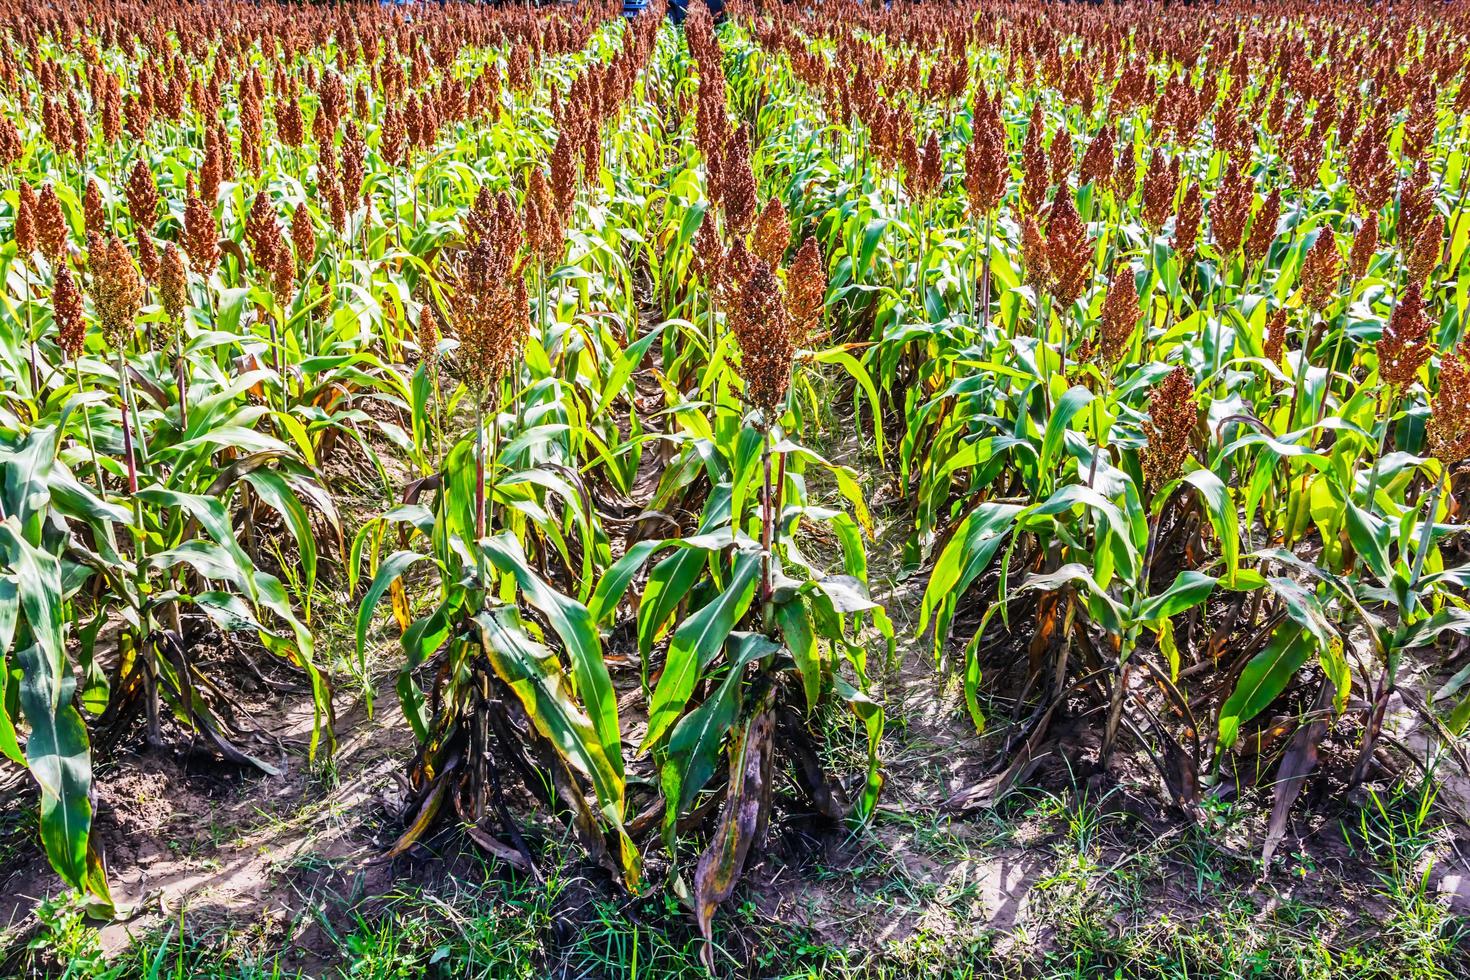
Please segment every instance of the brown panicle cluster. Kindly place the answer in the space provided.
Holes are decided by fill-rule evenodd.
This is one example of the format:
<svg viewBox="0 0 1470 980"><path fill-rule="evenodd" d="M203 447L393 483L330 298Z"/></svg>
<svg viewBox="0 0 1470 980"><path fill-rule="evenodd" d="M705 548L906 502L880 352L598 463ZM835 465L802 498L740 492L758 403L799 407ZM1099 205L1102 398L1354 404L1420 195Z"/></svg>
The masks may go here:
<svg viewBox="0 0 1470 980"><path fill-rule="evenodd" d="M57 268L51 297L53 316L58 332L57 344L68 359L74 361L83 353L85 338L85 324L83 316L83 298L69 267L64 264Z"/></svg>
<svg viewBox="0 0 1470 980"><path fill-rule="evenodd" d="M932 198L940 189L943 179L943 166L942 149L937 131L931 131L921 153L915 144L907 144L912 148L913 154L911 159L905 154L904 182L911 196L916 200L923 201Z"/></svg>
<svg viewBox="0 0 1470 980"><path fill-rule="evenodd" d="M758 216L750 237L750 247L753 254L772 268L778 267L790 243L791 232L786 210L778 197L772 196Z"/></svg>
<svg viewBox="0 0 1470 980"><path fill-rule="evenodd" d="M1194 400L1195 389L1190 371L1183 365L1177 367L1151 390L1149 398L1149 416L1143 427L1147 441L1140 454L1146 490L1151 494L1177 476L1190 451L1193 433L1198 421L1198 409Z"/></svg>
<svg viewBox="0 0 1470 980"><path fill-rule="evenodd" d="M1238 162L1232 159L1219 188L1209 206L1210 225L1216 245L1224 256L1231 257L1241 246L1253 199L1253 192L1250 182L1243 173Z"/></svg>
<svg viewBox="0 0 1470 980"><path fill-rule="evenodd" d="M251 258L258 272L266 278L278 302L284 306L295 289L295 263L273 206L264 190L257 192L246 220L246 234L251 246Z"/></svg>
<svg viewBox="0 0 1470 980"><path fill-rule="evenodd" d="M1445 218L1437 213L1427 221L1414 240L1414 246L1407 263L1409 276L1413 281L1422 283L1432 275L1439 265L1444 251Z"/></svg>
<svg viewBox="0 0 1470 980"><path fill-rule="evenodd" d="M124 242L115 234L105 240L100 236L93 236L88 247L88 263L90 271L90 288L96 313L107 345L114 351L125 350L132 337L137 316L141 308L144 292L143 282Z"/></svg>
<svg viewBox="0 0 1470 980"><path fill-rule="evenodd" d="M1305 256L1300 277L1304 301L1311 309L1321 312L1332 301L1337 289L1341 263L1334 231L1330 226L1324 224L1320 229L1316 240Z"/></svg>
<svg viewBox="0 0 1470 980"><path fill-rule="evenodd" d="M1081 295L1092 275L1093 245L1076 209L1070 189L1063 183L1060 187L1050 209L1045 247L1046 263L1050 278L1049 288L1056 302L1063 307L1070 307Z"/></svg>
<svg viewBox="0 0 1470 980"><path fill-rule="evenodd" d="M141 235L151 232L157 218L157 212L160 202L160 196L151 170L140 156L131 171L126 188L129 215L133 222L135 230Z"/></svg>
<svg viewBox="0 0 1470 980"><path fill-rule="evenodd" d="M1137 178L1136 174L1137 162L1133 141L1123 143L1119 148L1117 163L1113 170L1112 185L1113 193L1120 202L1130 201L1136 189Z"/></svg>
<svg viewBox="0 0 1470 980"><path fill-rule="evenodd" d="M418 356L429 377L437 383L438 373L438 345L440 334L438 319L431 305L425 303L420 310L417 334Z"/></svg>
<svg viewBox="0 0 1470 980"><path fill-rule="evenodd" d="M1022 180L1021 199L1024 209L1033 213L1041 207L1049 186L1049 176L1046 153L1042 141L1044 126L1040 103L1033 104L1033 107L1022 151Z"/></svg>
<svg viewBox="0 0 1470 980"><path fill-rule="evenodd" d="M84 230L88 233L96 233L101 234L107 231L108 222L100 187L95 179L88 179L83 199Z"/></svg>
<svg viewBox="0 0 1470 980"><path fill-rule="evenodd" d="M144 231L139 231L137 235L137 242L138 264L146 281L152 283L156 281L159 271L160 258L154 241L150 234Z"/></svg>
<svg viewBox="0 0 1470 980"><path fill-rule="evenodd" d="M790 375L794 352L790 319L780 282L768 264L759 259L753 259L749 273L735 290L727 315L730 326L737 338L742 352L741 369L747 401L762 410L766 427L773 425L790 384Z"/></svg>
<svg viewBox="0 0 1470 980"><path fill-rule="evenodd" d="M1411 254L1414 245L1418 242L1434 208L1434 199L1437 187L1428 170L1428 161L1421 158L1412 176L1401 189L1399 197L1399 215L1396 229L1402 247L1406 254Z"/></svg>
<svg viewBox="0 0 1470 980"><path fill-rule="evenodd" d="M827 270L815 238L807 237L799 248L787 274L787 303L791 325L793 346L803 349L820 337L827 285Z"/></svg>
<svg viewBox="0 0 1470 980"><path fill-rule="evenodd" d="M277 93L273 106L273 113L276 123L277 133L282 143L288 147L297 148L301 147L305 140L305 121L298 99L298 94L293 85L289 85Z"/></svg>
<svg viewBox="0 0 1470 980"><path fill-rule="evenodd" d="M1349 256L1349 274L1352 281L1360 280L1366 273L1377 250L1379 226L1378 214L1375 212L1370 214L1360 227L1354 237Z"/></svg>
<svg viewBox="0 0 1470 980"><path fill-rule="evenodd" d="M1160 150L1155 149L1144 175L1142 203L1142 215L1145 225L1155 232L1159 230L1170 215L1174 213L1174 202L1180 180L1180 163L1177 157L1172 160L1166 159Z"/></svg>
<svg viewBox="0 0 1470 980"><path fill-rule="evenodd" d="M264 118L262 102L263 83L258 72L253 69L240 80L238 89L240 156L247 170L253 175L259 176L262 170L262 146L264 131Z"/></svg>
<svg viewBox="0 0 1470 980"><path fill-rule="evenodd" d="M724 250L715 227L715 218L713 210L706 211L694 239L693 244L691 265L696 275L708 285L716 285L720 278L721 265L724 257Z"/></svg>
<svg viewBox="0 0 1470 980"><path fill-rule="evenodd" d="M1058 128L1048 149L1049 165L1049 182L1053 185L1064 185L1068 180L1072 170L1074 159L1071 135L1065 126Z"/></svg>
<svg viewBox="0 0 1470 980"><path fill-rule="evenodd" d="M69 228L53 185L48 183L42 189L37 199L35 211L37 237L41 253L53 264L59 263L67 255L69 235Z"/></svg>
<svg viewBox="0 0 1470 980"><path fill-rule="evenodd" d="M973 117L972 137L965 154L965 189L972 217L991 214L1003 196L1009 174L1009 159L1006 147L1004 124L996 103L984 94L977 96Z"/></svg>
<svg viewBox="0 0 1470 980"><path fill-rule="evenodd" d="M1115 150L1115 131L1111 125L1105 125L1101 131L1093 138L1084 152L1079 169L1079 183L1083 186L1091 184L1101 188L1107 186L1112 179Z"/></svg>
<svg viewBox="0 0 1470 980"><path fill-rule="evenodd" d="M182 321L187 301L187 270L183 255L177 246L171 242L166 245L161 262L158 284L159 299L166 313L170 324L176 324Z"/></svg>
<svg viewBox="0 0 1470 980"><path fill-rule="evenodd" d="M1425 310L1419 284L1411 282L1403 297L1399 300L1381 337L1376 343L1380 380L1398 388L1412 383L1423 365L1431 355L1431 346L1427 339L1432 324Z"/></svg>
<svg viewBox="0 0 1470 980"><path fill-rule="evenodd" d="M1040 291L1048 286L1050 279L1047 244L1033 216L1028 215L1023 221L1021 247L1026 280L1038 293L1037 300L1040 304Z"/></svg>
<svg viewBox="0 0 1470 980"><path fill-rule="evenodd" d="M36 221L37 198L29 183L22 179L18 193L18 200L12 228L12 235L16 243L18 254L28 260L37 250L39 245Z"/></svg>
<svg viewBox="0 0 1470 980"><path fill-rule="evenodd" d="M462 377L479 404L519 356L530 327L529 302L522 267L523 226L508 195L502 193L493 203L483 191L469 217L467 242L449 273L453 294L449 306L449 324L459 342L459 360Z"/></svg>
<svg viewBox="0 0 1470 980"><path fill-rule="evenodd" d="M1439 372L1438 389L1432 401L1430 415L1425 428L1430 453L1448 468L1470 457L1470 363L1470 350L1463 344L1452 355L1444 358Z"/></svg>
<svg viewBox="0 0 1470 980"><path fill-rule="evenodd" d="M192 266L205 279L212 275L219 263L219 234L212 208L196 193L192 175L186 177L186 197L183 244Z"/></svg>
<svg viewBox="0 0 1470 980"><path fill-rule="evenodd" d="M1245 253L1250 263L1258 263L1265 259L1276 236L1277 225L1280 217L1281 202L1279 189L1273 189L1267 196L1254 216L1245 245Z"/></svg>
<svg viewBox="0 0 1470 980"><path fill-rule="evenodd" d="M303 200L292 212L289 233L297 261L303 269L308 268L315 259L317 244L310 211L307 203Z"/></svg>
<svg viewBox="0 0 1470 980"><path fill-rule="evenodd" d="M0 116L0 166L10 167L24 155L25 144L15 123L7 116Z"/></svg>
<svg viewBox="0 0 1470 980"><path fill-rule="evenodd" d="M1101 311L1099 330L1101 351L1105 361L1110 365L1116 365L1127 352L1142 313L1136 282L1131 268L1124 264L1115 270L1105 296Z"/></svg>
<svg viewBox="0 0 1470 980"><path fill-rule="evenodd" d="M1268 319L1265 331L1263 346L1263 353L1266 359L1277 365L1281 364L1286 334L1288 327L1288 310L1283 307L1272 312ZM1275 382L1273 378L1273 387Z"/></svg>
<svg viewBox="0 0 1470 980"><path fill-rule="evenodd" d="M722 191L719 197L725 219L726 228L732 236L744 236L751 226L756 214L756 185L751 163L750 129L743 123L727 140L721 172Z"/></svg>
<svg viewBox="0 0 1470 980"><path fill-rule="evenodd" d="M561 257L564 241L564 233L560 212L556 204L550 183L541 167L532 166L529 173L523 204L524 213L522 221L525 237L525 243L531 254L544 266L553 263Z"/></svg>

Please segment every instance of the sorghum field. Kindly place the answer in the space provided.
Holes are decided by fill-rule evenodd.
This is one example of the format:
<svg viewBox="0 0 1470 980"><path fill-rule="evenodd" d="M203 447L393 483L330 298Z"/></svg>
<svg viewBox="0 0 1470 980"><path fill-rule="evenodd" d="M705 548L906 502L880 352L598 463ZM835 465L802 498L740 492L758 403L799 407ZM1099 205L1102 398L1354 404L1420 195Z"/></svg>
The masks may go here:
<svg viewBox="0 0 1470 980"><path fill-rule="evenodd" d="M1072 5L1046 2L735 4L716 22L701 3L681 22L600 2L551 5L2 0L0 35L0 973L30 977L1465 977L1470 889L1470 262L1470 8L1455 1Z"/></svg>

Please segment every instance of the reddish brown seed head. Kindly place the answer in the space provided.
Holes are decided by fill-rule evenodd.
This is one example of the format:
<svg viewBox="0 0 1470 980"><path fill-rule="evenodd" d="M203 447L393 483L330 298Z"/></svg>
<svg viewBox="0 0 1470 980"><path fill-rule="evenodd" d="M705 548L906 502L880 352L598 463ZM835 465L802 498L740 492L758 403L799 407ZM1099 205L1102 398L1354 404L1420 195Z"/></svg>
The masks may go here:
<svg viewBox="0 0 1470 980"><path fill-rule="evenodd" d="M1271 244L1275 240L1281 205L1279 189L1273 189L1267 196L1253 218L1248 236L1245 243L1245 253L1250 263L1259 263L1267 257Z"/></svg>
<svg viewBox="0 0 1470 980"><path fill-rule="evenodd" d="M1307 306L1320 312L1331 302L1337 291L1341 263L1336 244L1336 237L1332 227L1324 224L1320 229L1316 240L1304 259L1301 275L1303 299Z"/></svg>
<svg viewBox="0 0 1470 980"><path fill-rule="evenodd" d="M36 212L38 205L36 195L28 182L22 180L18 196L18 202L12 232L19 254L25 257L33 255L39 248Z"/></svg>
<svg viewBox="0 0 1470 980"><path fill-rule="evenodd" d="M420 309L417 335L418 357L431 377L438 378L438 346L440 335L438 318L430 304L426 303Z"/></svg>
<svg viewBox="0 0 1470 980"><path fill-rule="evenodd" d="M170 242L165 247L159 272L158 291L160 301L170 321L177 323L183 319L187 301L187 270L182 252L174 243Z"/></svg>
<svg viewBox="0 0 1470 980"><path fill-rule="evenodd" d="M83 352L85 339L85 324L83 314L83 298L69 267L64 263L57 270L51 296L53 316L58 332L57 343L69 360L75 361Z"/></svg>
<svg viewBox="0 0 1470 980"><path fill-rule="evenodd" d="M1263 340L1263 353L1266 359L1277 365L1281 363L1284 350L1284 343L1288 326L1288 310L1283 307L1272 312L1268 319Z"/></svg>
<svg viewBox="0 0 1470 980"><path fill-rule="evenodd" d="M95 232L100 234L107 232L107 218L100 188L96 180L88 179L83 200L84 228L87 233Z"/></svg>
<svg viewBox="0 0 1470 980"><path fill-rule="evenodd" d="M1194 385L1189 369L1181 365L1176 368L1152 389L1149 398L1149 417L1144 426L1147 442L1139 453L1147 492L1154 493L1176 476L1190 453L1192 436L1198 421L1198 408L1194 400Z"/></svg>
<svg viewBox="0 0 1470 980"><path fill-rule="evenodd" d="M751 271L737 291L727 313L732 331L736 334L742 353L740 373L744 381L747 401L762 410L766 426L772 425L789 387L793 356L792 331L781 284L767 264L756 258Z"/></svg>
<svg viewBox="0 0 1470 980"><path fill-rule="evenodd" d="M1232 159L1219 189L1210 203L1209 212L1211 231L1217 247L1225 257L1232 257L1242 244L1253 198L1253 190L1247 177L1243 174L1239 163Z"/></svg>
<svg viewBox="0 0 1470 980"><path fill-rule="evenodd" d="M160 197L152 172L140 155L131 170L126 188L129 215L133 222L134 227L144 232L151 231L156 221Z"/></svg>
<svg viewBox="0 0 1470 980"><path fill-rule="evenodd" d="M1452 466L1470 457L1470 366L1465 359L1470 353L1463 347L1443 359L1438 378L1438 388L1430 406L1431 411L1426 427L1426 435L1430 453L1446 467Z"/></svg>
<svg viewBox="0 0 1470 980"><path fill-rule="evenodd" d="M220 259L218 230L212 209L196 194L190 177L187 184L183 245L192 266L199 274L207 279L216 269Z"/></svg>
<svg viewBox="0 0 1470 980"><path fill-rule="evenodd" d="M290 227L290 238L295 251L296 261L304 268L309 268L315 259L317 244L310 211L307 203L303 201L293 210Z"/></svg>
<svg viewBox="0 0 1470 980"><path fill-rule="evenodd" d="M1411 384L1432 352L1428 337L1432 324L1425 310L1420 285L1411 282L1403 297L1398 301L1383 334L1376 343L1380 379L1391 386L1402 387Z"/></svg>
<svg viewBox="0 0 1470 980"><path fill-rule="evenodd" d="M131 340L144 294L144 285L125 243L115 234L105 241L99 236L93 236L88 252L90 271L90 286L95 310L108 347L115 351L125 350Z"/></svg>
<svg viewBox="0 0 1470 980"><path fill-rule="evenodd" d="M1421 283L1430 278L1438 267L1445 249L1445 220L1442 214L1435 213L1420 230L1414 241L1414 246L1408 260L1408 273L1413 280Z"/></svg>
<svg viewBox="0 0 1470 980"><path fill-rule="evenodd" d="M1379 225L1378 216L1376 211L1368 216L1354 236L1349 259L1349 270L1352 281L1356 282L1365 275L1377 249Z"/></svg>
<svg viewBox="0 0 1470 980"><path fill-rule="evenodd" d="M778 267L790 243L791 231L786 211L779 197L773 195L758 216L751 234L750 247L753 254L773 268Z"/></svg>
<svg viewBox="0 0 1470 980"><path fill-rule="evenodd" d="M1050 279L1047 244L1034 218L1027 215L1022 226L1022 253L1026 274L1026 281L1039 291L1046 286Z"/></svg>
<svg viewBox="0 0 1470 980"><path fill-rule="evenodd" d="M822 335L822 320L828 283L827 270L815 238L809 237L803 241L788 271L787 280L787 303L790 315L793 346L805 348Z"/></svg>
<svg viewBox="0 0 1470 980"><path fill-rule="evenodd" d="M715 215L713 209L705 212L700 226L694 238L691 260L691 266L696 274L708 285L717 282L720 277L720 270L724 257L724 250L715 227Z"/></svg>
<svg viewBox="0 0 1470 980"><path fill-rule="evenodd" d="M943 164L942 149L937 131L931 130L923 150L919 163L919 176L918 189L920 198L930 198L939 191L943 178Z"/></svg>
<svg viewBox="0 0 1470 980"><path fill-rule="evenodd" d="M1022 150L1022 203L1025 209L1032 212L1038 211L1044 201L1049 185L1048 161L1042 141L1044 125L1040 104L1036 103L1033 108Z"/></svg>
<svg viewBox="0 0 1470 980"><path fill-rule="evenodd" d="M1142 216L1145 224L1156 233L1174 211L1174 204L1180 178L1180 166L1178 158L1167 160L1159 149L1155 149L1144 175L1142 203Z"/></svg>
<svg viewBox="0 0 1470 980"><path fill-rule="evenodd" d="M965 157L965 189L972 216L989 215L999 203L1004 193L1009 174L1009 161L1006 149L1004 129L998 118L993 116L993 108L987 100L979 100L976 107L974 129Z"/></svg>
<svg viewBox="0 0 1470 980"><path fill-rule="evenodd" d="M1131 268L1125 265L1115 271L1106 293L1101 312L1099 331L1101 352L1108 365L1116 365L1127 352L1142 314L1136 282Z"/></svg>
<svg viewBox="0 0 1470 980"><path fill-rule="evenodd" d="M140 233L137 240L138 264L144 278L149 283L156 282L158 276L160 264L160 257L151 235L144 233Z"/></svg>
<svg viewBox="0 0 1470 980"><path fill-rule="evenodd" d="M36 225L40 251L53 264L60 262L67 254L69 235L69 227L54 188L49 182L43 188L37 200L36 215Z"/></svg>
<svg viewBox="0 0 1470 980"><path fill-rule="evenodd" d="M1093 244L1076 209L1070 189L1062 184L1050 209L1047 231L1046 252L1053 297L1061 307L1068 307L1080 297L1092 275Z"/></svg>
<svg viewBox="0 0 1470 980"><path fill-rule="evenodd" d="M1112 125L1107 125L1091 141L1083 155L1079 169L1079 181L1082 186L1092 184L1102 187L1111 181L1115 151L1115 135Z"/></svg>

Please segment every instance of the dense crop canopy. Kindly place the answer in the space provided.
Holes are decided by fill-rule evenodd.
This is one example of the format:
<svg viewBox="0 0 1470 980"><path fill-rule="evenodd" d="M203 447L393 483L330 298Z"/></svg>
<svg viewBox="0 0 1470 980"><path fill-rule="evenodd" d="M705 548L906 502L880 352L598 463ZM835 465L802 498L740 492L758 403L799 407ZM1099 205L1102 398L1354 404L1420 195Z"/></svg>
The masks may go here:
<svg viewBox="0 0 1470 980"><path fill-rule="evenodd" d="M538 859L511 808L533 802L633 892L670 880L706 935L780 806L861 827L883 790L881 678L897 654L896 621L957 676L977 729L1004 713L1009 734L987 781L950 802L990 806L1037 765L1064 715L1083 729L1097 770L1127 748L1153 760L1170 804L1193 816L1205 795L1273 785L1267 860L1330 734L1352 746L1344 782L1358 784L1379 761L1391 704L1417 713L1462 763L1470 694L1447 639L1470 628L1460 534L1470 442L1466 165L1470 24L1459 7L1357 4L741 6L720 26L698 5L680 29L656 7L626 21L608 6L176 3L51 5L0 3L0 274L0 754L34 779L42 840L55 869L104 913L113 901L92 829L91 760L121 742L198 738L222 761L273 773L281 763L200 655L279 659L311 689L310 760L335 752L343 687L373 710L374 666L388 645L407 752L407 807L387 857L409 854L454 824L487 853L533 874ZM897 484L885 509L904 569L925 583L913 616L894 617L870 594L869 551L879 538L858 461ZM348 592L355 633L331 663L316 628L322 597ZM854 726L867 750L852 773L823 766L822 727Z"/></svg>

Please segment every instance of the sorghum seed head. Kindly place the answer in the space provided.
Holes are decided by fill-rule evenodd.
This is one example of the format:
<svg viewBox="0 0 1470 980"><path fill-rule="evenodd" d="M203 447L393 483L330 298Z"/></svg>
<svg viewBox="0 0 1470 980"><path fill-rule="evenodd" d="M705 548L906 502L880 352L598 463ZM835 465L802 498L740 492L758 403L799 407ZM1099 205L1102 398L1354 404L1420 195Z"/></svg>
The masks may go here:
<svg viewBox="0 0 1470 980"><path fill-rule="evenodd" d="M1194 400L1194 385L1189 369L1181 365L1153 387L1149 397L1149 417L1144 426L1147 441L1140 454L1146 489L1152 494L1176 476L1190 452L1192 435L1198 422L1198 409Z"/></svg>
<svg viewBox="0 0 1470 980"><path fill-rule="evenodd" d="M737 291L727 314L742 351L741 375L744 380L747 400L761 409L767 426L774 424L777 407L782 403L789 388L793 351L789 318L780 283L768 265L759 259L754 259L752 269Z"/></svg>
<svg viewBox="0 0 1470 980"><path fill-rule="evenodd" d="M51 297L53 316L58 332L58 344L67 358L74 361L80 356L84 348L85 332L82 295L68 266L64 263L57 269Z"/></svg>
<svg viewBox="0 0 1470 980"><path fill-rule="evenodd" d="M182 251L171 241L165 246L159 275L158 290L160 301L170 321L178 323L184 315L187 299L187 272Z"/></svg>
<svg viewBox="0 0 1470 980"><path fill-rule="evenodd" d="M1426 434L1430 453L1447 467L1458 463L1470 456L1470 368L1465 359L1467 352L1463 347L1442 360L1438 381L1438 389L1431 403L1430 416L1426 425Z"/></svg>
<svg viewBox="0 0 1470 980"><path fill-rule="evenodd" d="M1380 380L1395 387L1403 387L1413 382L1420 368L1429 358L1432 350L1427 338L1432 325L1424 309L1420 284L1411 282L1403 297L1399 300L1381 337L1376 343Z"/></svg>
<svg viewBox="0 0 1470 980"><path fill-rule="evenodd" d="M803 241L788 271L786 292L791 323L793 346L804 348L820 335L827 287L827 271L815 238L809 237Z"/></svg>

